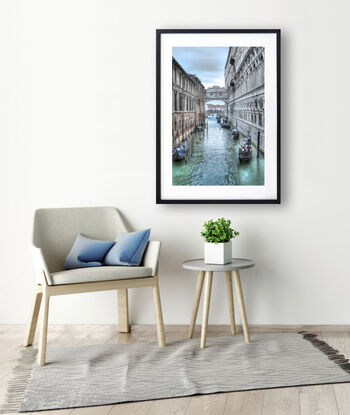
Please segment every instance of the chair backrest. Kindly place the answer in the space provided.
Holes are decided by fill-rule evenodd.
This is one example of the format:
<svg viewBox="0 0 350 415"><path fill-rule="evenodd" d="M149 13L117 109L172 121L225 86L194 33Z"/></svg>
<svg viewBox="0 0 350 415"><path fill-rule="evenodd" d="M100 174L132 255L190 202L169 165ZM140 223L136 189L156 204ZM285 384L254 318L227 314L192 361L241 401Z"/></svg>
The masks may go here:
<svg viewBox="0 0 350 415"><path fill-rule="evenodd" d="M41 248L50 273L64 270L64 262L67 255L72 247L76 237L80 233L92 239L107 240L115 240L119 233L128 231L117 209L110 207L88 207L86 208L62 208L40 209L35 212L33 235L33 242L34 246Z"/></svg>

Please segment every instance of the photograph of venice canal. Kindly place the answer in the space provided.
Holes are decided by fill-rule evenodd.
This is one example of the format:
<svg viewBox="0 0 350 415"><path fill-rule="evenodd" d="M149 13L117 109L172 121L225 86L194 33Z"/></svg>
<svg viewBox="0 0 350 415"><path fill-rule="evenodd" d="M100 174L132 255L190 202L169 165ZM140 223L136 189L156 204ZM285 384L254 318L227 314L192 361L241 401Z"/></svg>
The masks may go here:
<svg viewBox="0 0 350 415"><path fill-rule="evenodd" d="M264 185L264 156L265 152L264 139L264 60L265 51L263 47L173 47L172 70L172 185L179 186L252 186Z"/></svg>

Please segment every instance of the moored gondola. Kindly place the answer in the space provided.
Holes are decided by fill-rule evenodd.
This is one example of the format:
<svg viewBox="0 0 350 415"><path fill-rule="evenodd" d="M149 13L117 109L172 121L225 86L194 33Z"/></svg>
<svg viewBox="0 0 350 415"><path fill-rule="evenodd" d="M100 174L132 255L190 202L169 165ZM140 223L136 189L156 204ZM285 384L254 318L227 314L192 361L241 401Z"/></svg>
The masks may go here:
<svg viewBox="0 0 350 415"><path fill-rule="evenodd" d="M177 146L173 149L172 156L173 161L179 161L184 159L185 157L185 148L183 144L178 146Z"/></svg>
<svg viewBox="0 0 350 415"><path fill-rule="evenodd" d="M231 124L227 118L223 117L221 120L220 124L222 128L229 128L227 129L231 128Z"/></svg>
<svg viewBox="0 0 350 415"><path fill-rule="evenodd" d="M251 159L252 155L251 138L249 137L244 139L239 150L239 162L248 161Z"/></svg>
<svg viewBox="0 0 350 415"><path fill-rule="evenodd" d="M187 140L184 141L184 142L174 148L172 153L172 157L173 161L180 161L184 159L185 159L188 154L189 150L189 144Z"/></svg>
<svg viewBox="0 0 350 415"><path fill-rule="evenodd" d="M234 128L232 131L232 138L235 139L239 139L239 132L237 128Z"/></svg>

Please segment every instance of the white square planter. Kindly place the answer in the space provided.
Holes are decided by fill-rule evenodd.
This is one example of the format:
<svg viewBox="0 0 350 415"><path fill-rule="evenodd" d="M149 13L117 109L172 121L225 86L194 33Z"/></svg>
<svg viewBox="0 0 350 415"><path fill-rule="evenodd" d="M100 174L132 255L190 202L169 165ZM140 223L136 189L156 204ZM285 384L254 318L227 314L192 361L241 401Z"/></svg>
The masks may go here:
<svg viewBox="0 0 350 415"><path fill-rule="evenodd" d="M208 264L226 264L231 262L232 258L232 241L224 243L210 243L204 242L204 262Z"/></svg>

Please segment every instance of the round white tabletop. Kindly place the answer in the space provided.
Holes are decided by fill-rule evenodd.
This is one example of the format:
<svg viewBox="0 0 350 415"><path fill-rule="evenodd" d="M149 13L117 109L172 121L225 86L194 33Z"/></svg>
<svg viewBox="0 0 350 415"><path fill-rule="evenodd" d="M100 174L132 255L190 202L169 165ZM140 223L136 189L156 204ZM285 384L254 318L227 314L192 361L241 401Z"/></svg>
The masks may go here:
<svg viewBox="0 0 350 415"><path fill-rule="evenodd" d="M221 272L239 270L251 268L255 266L255 264L252 260L248 259L240 258L232 258L231 262L223 265L213 264L206 264L203 258L199 259L195 259L184 261L182 264L183 268L190 270L204 271Z"/></svg>

